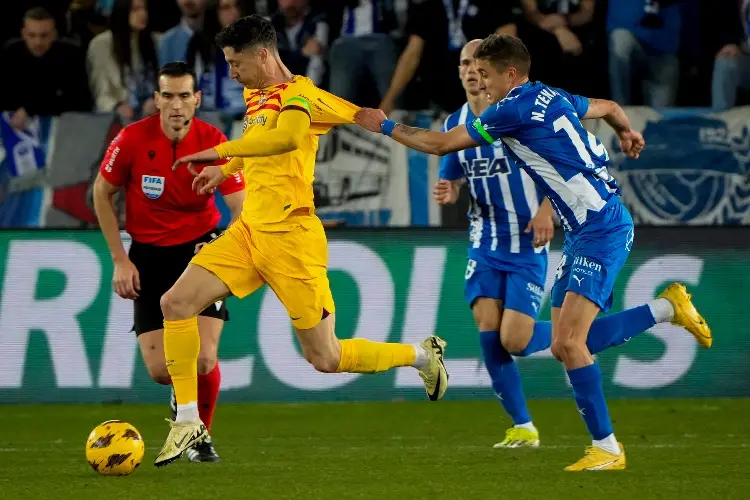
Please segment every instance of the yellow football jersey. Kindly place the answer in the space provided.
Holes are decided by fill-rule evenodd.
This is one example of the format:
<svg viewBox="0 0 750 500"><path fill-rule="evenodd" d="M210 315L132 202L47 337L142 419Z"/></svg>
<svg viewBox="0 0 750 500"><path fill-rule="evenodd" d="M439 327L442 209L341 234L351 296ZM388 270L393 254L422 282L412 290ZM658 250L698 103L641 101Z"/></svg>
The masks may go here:
<svg viewBox="0 0 750 500"><path fill-rule="evenodd" d="M251 140L257 134L261 141L263 132L275 128L278 118L284 107L307 103L311 117L310 127L298 149L288 153L273 156L245 158L243 170L246 184L246 197L243 208L242 219L251 228L274 230L284 230L283 222L295 209L308 208L314 212L313 192L312 188L319 137L336 125L354 123L354 115L360 108L318 88L307 77L295 76L289 82L258 90L244 89L247 109L243 124L243 140Z"/></svg>

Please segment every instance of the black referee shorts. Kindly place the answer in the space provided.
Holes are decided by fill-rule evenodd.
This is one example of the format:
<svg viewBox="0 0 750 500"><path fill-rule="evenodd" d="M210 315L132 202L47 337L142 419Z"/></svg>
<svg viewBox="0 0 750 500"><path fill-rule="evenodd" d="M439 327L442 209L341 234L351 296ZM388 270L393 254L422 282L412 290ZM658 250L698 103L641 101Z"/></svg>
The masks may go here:
<svg viewBox="0 0 750 500"><path fill-rule="evenodd" d="M158 246L141 243L133 240L129 252L129 257L139 272L140 282L141 287L138 298L134 300L134 330L137 336L143 333L163 328L163 317L160 305L160 297L170 289L186 268L195 252L195 247L198 243L211 241L215 235L220 235L220 230L215 230L193 241L173 246ZM200 313L201 316L213 317L225 321L229 320L226 303L222 300L219 306L213 304Z"/></svg>

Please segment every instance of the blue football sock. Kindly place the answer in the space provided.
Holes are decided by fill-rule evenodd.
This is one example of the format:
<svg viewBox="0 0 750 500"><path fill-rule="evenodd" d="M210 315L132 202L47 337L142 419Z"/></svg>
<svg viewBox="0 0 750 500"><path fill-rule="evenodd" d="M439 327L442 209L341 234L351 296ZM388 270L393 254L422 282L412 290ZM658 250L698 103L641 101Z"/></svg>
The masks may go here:
<svg viewBox="0 0 750 500"><path fill-rule="evenodd" d="M656 323L648 304L598 318L592 324L587 339L587 346L591 354L596 354L610 347L618 346L654 326ZM514 354L518 356L526 356L549 348L551 344L551 322L547 321L535 322L532 338L524 350Z"/></svg>
<svg viewBox="0 0 750 500"><path fill-rule="evenodd" d="M573 389L575 401L588 429L594 440L601 440L613 433L612 426L603 392L601 374L597 363L588 366L567 371Z"/></svg>
<svg viewBox="0 0 750 500"><path fill-rule="evenodd" d="M551 322L546 321L544 322L536 322L534 326L532 337L526 347L520 353L514 353L515 355L525 357L537 352L542 351L550 347L551 343L552 331Z"/></svg>
<svg viewBox="0 0 750 500"><path fill-rule="evenodd" d="M648 304L598 318L593 323L589 331L587 339L587 346L592 355L611 347L618 346L654 326L656 323Z"/></svg>
<svg viewBox="0 0 750 500"><path fill-rule="evenodd" d="M480 332L480 342L485 364L491 379L493 389L498 396L503 407L510 416L515 425L529 423L531 419L523 392L519 370L511 355L502 346L499 333L495 331Z"/></svg>

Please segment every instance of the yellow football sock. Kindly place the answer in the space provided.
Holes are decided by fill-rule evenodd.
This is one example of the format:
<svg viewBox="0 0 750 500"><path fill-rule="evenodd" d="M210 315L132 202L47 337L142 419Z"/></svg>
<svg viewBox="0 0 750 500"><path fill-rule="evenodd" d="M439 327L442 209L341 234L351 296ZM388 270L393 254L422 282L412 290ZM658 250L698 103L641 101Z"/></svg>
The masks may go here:
<svg viewBox="0 0 750 500"><path fill-rule="evenodd" d="M200 341L197 317L193 317L188 319L172 321L164 320L164 349L167 368L171 378L177 404L180 405L197 402L197 360L200 348Z"/></svg>
<svg viewBox="0 0 750 500"><path fill-rule="evenodd" d="M374 342L361 338L341 340L341 357L337 372L369 373L382 372L394 367L410 366L416 361L416 352L414 346L406 344Z"/></svg>

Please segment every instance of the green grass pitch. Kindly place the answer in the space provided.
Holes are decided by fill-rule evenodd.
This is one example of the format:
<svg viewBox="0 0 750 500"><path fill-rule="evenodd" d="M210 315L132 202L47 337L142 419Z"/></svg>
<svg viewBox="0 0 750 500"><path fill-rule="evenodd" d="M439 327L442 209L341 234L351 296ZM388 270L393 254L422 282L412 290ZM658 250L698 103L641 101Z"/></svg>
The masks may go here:
<svg viewBox="0 0 750 500"><path fill-rule="evenodd" d="M218 406L212 437L223 462L215 464L193 464L183 460L162 469L153 468L153 460L167 434L168 405L3 406L0 412L0 499L88 498L157 499L405 499L618 499L750 499L750 399L698 399L694 400L618 400L609 404L617 435L627 448L628 470L612 472L566 473L561 469L581 457L589 438L572 401L532 401L530 407L541 433L542 447L537 450L494 450L491 446L502 438L508 423L496 401L427 403L245 404ZM143 433L147 452L141 467L130 477L100 477L86 464L83 445L92 427L107 419L122 419L132 423Z"/></svg>

